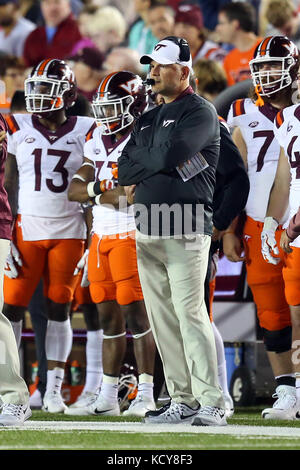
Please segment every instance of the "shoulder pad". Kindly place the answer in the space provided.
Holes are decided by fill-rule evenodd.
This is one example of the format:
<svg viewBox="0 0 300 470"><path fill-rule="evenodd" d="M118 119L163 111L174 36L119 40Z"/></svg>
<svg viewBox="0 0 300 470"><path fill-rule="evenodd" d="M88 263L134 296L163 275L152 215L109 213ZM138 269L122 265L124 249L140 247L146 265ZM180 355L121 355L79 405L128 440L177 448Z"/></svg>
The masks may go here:
<svg viewBox="0 0 300 470"><path fill-rule="evenodd" d="M235 101L234 102L232 105L233 113L233 117L234 117L245 114L245 99L239 99Z"/></svg>
<svg viewBox="0 0 300 470"><path fill-rule="evenodd" d="M4 117L6 118L5 119L8 127L8 133L11 135L18 131L19 130L19 126L14 116L12 115L8 115Z"/></svg>

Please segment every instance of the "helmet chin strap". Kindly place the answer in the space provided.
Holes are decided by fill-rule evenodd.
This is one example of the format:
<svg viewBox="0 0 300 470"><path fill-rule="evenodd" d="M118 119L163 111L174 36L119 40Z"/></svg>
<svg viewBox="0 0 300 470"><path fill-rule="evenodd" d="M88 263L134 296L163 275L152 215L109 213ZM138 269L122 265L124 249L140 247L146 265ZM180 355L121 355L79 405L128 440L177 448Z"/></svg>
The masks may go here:
<svg viewBox="0 0 300 470"><path fill-rule="evenodd" d="M257 99L255 102L255 105L259 107L263 106L264 105L264 101L260 94L261 89L261 85L257 84L255 87L255 92L258 98Z"/></svg>

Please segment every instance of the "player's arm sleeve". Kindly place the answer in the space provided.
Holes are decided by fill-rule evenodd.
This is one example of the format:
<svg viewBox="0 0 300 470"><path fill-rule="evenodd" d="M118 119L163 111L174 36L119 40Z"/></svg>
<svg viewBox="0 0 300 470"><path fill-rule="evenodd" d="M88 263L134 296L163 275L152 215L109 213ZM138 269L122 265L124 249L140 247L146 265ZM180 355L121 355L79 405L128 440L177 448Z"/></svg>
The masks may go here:
<svg viewBox="0 0 300 470"><path fill-rule="evenodd" d="M217 171L219 173L222 186L220 189L222 192L222 199L221 203L214 212L213 219L214 226L219 230L223 230L227 229L235 217L239 215L246 205L250 187L249 180L245 166L239 151L237 147L234 143L229 133L224 125L220 124L220 133L221 137L220 146L220 153Z"/></svg>
<svg viewBox="0 0 300 470"><path fill-rule="evenodd" d="M217 116L215 111L211 106L200 107L195 105L185 115L169 135L167 140L156 146L145 146L128 144L127 152L128 156L131 161L140 163L145 169L156 172L172 170L180 164L192 158L197 152L202 150L210 144L216 137L217 129L219 125Z"/></svg>

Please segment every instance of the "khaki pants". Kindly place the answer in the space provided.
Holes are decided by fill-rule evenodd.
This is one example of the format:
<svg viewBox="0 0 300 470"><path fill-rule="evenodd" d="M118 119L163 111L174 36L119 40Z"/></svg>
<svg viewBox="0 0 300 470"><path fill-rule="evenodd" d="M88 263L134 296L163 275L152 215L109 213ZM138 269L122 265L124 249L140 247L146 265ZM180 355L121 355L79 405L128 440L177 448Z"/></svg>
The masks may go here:
<svg viewBox="0 0 300 470"><path fill-rule="evenodd" d="M20 367L18 351L14 333L9 320L2 314L3 304L3 286L4 268L6 259L10 244L8 240L0 239L0 398L4 403L19 404L28 404L29 396L27 385L20 375Z"/></svg>
<svg viewBox="0 0 300 470"><path fill-rule="evenodd" d="M210 241L210 237L206 235L196 235L196 240L189 240L186 236L181 239L169 238L150 238L137 231L136 235L138 267L146 307L152 331L163 365L166 384L170 397L174 402L181 403L194 407L199 403L203 406L217 406L224 409L224 403L221 390L218 383L217 366L217 360L214 337L204 300L204 282L206 274Z"/></svg>

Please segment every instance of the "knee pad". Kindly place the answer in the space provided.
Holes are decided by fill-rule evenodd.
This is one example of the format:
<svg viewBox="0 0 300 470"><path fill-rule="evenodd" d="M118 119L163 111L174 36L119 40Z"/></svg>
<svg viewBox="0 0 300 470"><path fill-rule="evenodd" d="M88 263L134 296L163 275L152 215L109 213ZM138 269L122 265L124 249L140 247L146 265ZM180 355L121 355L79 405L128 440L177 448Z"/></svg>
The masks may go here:
<svg viewBox="0 0 300 470"><path fill-rule="evenodd" d="M278 330L273 331L267 330L263 328L263 334L266 350L271 352L282 353L290 350L292 341L292 327L288 325L288 327Z"/></svg>
<svg viewBox="0 0 300 470"><path fill-rule="evenodd" d="M94 283L90 284L90 293L92 301L96 304L101 303L107 300L113 300L112 296L107 288L103 287L100 283Z"/></svg>
<svg viewBox="0 0 300 470"><path fill-rule="evenodd" d="M133 303L133 302L143 300L143 297L142 292L140 286L135 286L126 282L127 283L121 283L117 285L116 294L116 299L119 305L127 305Z"/></svg>
<svg viewBox="0 0 300 470"><path fill-rule="evenodd" d="M53 302L61 304L65 304L71 302L73 298L73 294L74 294L73 290L70 286L64 285L56 285L54 286L50 286L47 293L47 297L53 301Z"/></svg>

